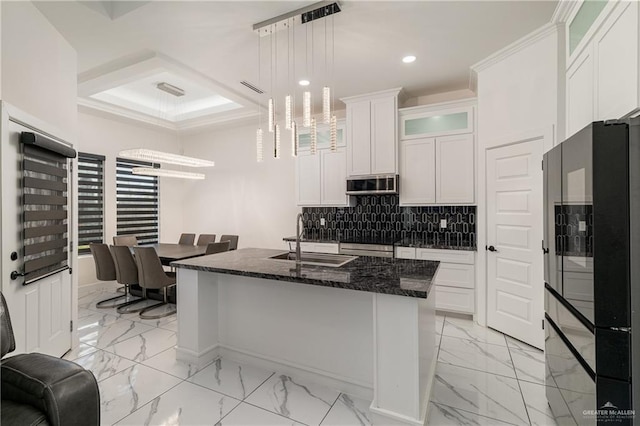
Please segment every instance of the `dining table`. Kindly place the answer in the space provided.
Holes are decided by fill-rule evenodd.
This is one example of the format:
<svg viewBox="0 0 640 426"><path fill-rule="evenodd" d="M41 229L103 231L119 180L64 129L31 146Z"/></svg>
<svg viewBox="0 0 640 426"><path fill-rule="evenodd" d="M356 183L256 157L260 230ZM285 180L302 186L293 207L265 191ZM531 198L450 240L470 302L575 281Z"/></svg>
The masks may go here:
<svg viewBox="0 0 640 426"><path fill-rule="evenodd" d="M145 247L154 247L163 265L168 266L174 261L183 260L205 255L206 251L206 246L185 245L169 243L157 243L155 244L145 245Z"/></svg>

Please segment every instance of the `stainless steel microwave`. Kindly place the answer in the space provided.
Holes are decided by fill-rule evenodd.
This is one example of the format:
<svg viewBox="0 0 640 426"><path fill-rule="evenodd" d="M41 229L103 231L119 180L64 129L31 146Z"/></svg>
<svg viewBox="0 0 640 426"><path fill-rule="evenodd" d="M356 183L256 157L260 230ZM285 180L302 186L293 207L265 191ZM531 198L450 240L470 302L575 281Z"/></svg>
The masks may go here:
<svg viewBox="0 0 640 426"><path fill-rule="evenodd" d="M399 180L398 175L371 175L367 176L351 177L347 179L347 186L346 194L349 195L390 194L398 194L398 184Z"/></svg>

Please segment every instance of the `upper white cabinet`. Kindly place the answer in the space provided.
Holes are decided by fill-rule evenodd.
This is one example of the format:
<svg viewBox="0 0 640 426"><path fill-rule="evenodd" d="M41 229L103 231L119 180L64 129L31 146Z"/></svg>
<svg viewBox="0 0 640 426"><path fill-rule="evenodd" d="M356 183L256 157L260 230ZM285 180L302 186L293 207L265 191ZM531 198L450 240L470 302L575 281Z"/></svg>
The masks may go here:
<svg viewBox="0 0 640 426"><path fill-rule="evenodd" d="M473 99L456 103L407 108L400 111L400 120L403 137L399 143L400 171L399 200L401 205L434 205L475 204L475 153L473 127ZM423 135L435 135L427 138Z"/></svg>
<svg viewBox="0 0 640 426"><path fill-rule="evenodd" d="M436 138L436 202L440 204L465 204L474 203L475 182L474 155L474 138L472 134L465 134Z"/></svg>
<svg viewBox="0 0 640 426"><path fill-rule="evenodd" d="M640 7L637 1L614 1L606 2L584 1L576 3L567 23L567 47L566 98L567 136L571 135L593 121L620 118L636 114L640 109L640 70L639 66L640 42Z"/></svg>
<svg viewBox="0 0 640 426"><path fill-rule="evenodd" d="M398 96L401 89L393 89L376 93L341 99L346 104L347 152L347 176L355 176L378 174L397 174L397 114Z"/></svg>
<svg viewBox="0 0 640 426"><path fill-rule="evenodd" d="M436 203L435 138L424 138L418 139L404 140L400 142L400 164L399 185L400 191L399 200L401 204L406 205L429 204Z"/></svg>
<svg viewBox="0 0 640 426"><path fill-rule="evenodd" d="M473 132L474 128L473 123L473 106L427 111L419 111L402 114L400 126L401 130L401 139L421 138L426 136L447 135Z"/></svg>
<svg viewBox="0 0 640 426"><path fill-rule="evenodd" d="M301 151L297 159L297 206L319 206L323 205L338 206L348 206L349 198L346 194L346 149L341 147L335 152L328 149L319 150L316 154L312 154L308 151Z"/></svg>

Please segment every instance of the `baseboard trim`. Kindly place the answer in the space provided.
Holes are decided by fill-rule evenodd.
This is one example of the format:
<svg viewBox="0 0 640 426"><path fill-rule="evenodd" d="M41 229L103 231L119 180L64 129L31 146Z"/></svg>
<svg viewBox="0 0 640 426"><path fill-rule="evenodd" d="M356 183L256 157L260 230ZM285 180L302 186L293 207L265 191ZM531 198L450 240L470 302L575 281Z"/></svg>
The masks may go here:
<svg viewBox="0 0 640 426"><path fill-rule="evenodd" d="M277 358L234 347L227 345L221 344L218 346L220 356L239 362L257 366L266 369L293 376L302 379L307 379L315 383L361 398L368 400L372 400L373 396L373 391L372 384L364 383L355 379L345 378L326 371L294 363Z"/></svg>
<svg viewBox="0 0 640 426"><path fill-rule="evenodd" d="M78 286L78 297L83 297L91 293L101 291L112 290L116 289L122 286L115 281L99 281L97 282L91 283Z"/></svg>
<svg viewBox="0 0 640 426"><path fill-rule="evenodd" d="M426 423L426 416L428 409L420 419L416 419L400 414L387 410L375 407L373 405L369 407L369 409L373 416L373 424L398 425L403 425L424 426Z"/></svg>
<svg viewBox="0 0 640 426"><path fill-rule="evenodd" d="M207 365L220 356L219 349L219 345L216 344L210 347L199 353L190 350L186 348L176 347L176 359L182 361L186 363L195 365L199 367L203 367Z"/></svg>

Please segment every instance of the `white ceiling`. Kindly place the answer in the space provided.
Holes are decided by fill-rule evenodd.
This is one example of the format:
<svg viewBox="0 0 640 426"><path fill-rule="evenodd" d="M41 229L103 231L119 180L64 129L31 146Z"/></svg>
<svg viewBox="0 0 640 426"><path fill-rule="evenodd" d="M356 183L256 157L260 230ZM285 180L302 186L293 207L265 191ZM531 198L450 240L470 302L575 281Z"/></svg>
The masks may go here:
<svg viewBox="0 0 640 426"><path fill-rule="evenodd" d="M270 77L270 37L260 38L252 31L252 25L313 3L301 1L169 1L133 2L126 8L119 2L42 1L34 3L78 52L79 93L89 105L98 101L97 93L113 89L125 109L128 101L123 100L123 91L141 93L133 89L144 81L149 85L155 82L148 69L136 78L117 79L118 72L135 62L128 59L146 55L159 56L179 67L162 67L154 73L172 72L184 85L197 84L237 104L241 115L255 114L257 103L264 106L274 79L275 96L284 98L287 82L294 80L292 66L287 80L287 63L296 62L295 80L307 74L318 94L322 84L329 83L338 98L403 86L407 96L411 97L469 88L470 74L469 67L549 21L558 1L341 1L341 13L313 22L314 48L314 69L306 70L305 47L310 46L311 33L310 24L296 27L293 37L280 31L274 44L278 46L277 73ZM331 46L331 34L335 34L335 54L327 54L328 62L325 66L325 22L328 27L326 44ZM268 92L260 96L239 84L245 79ZM401 63L401 57L413 53L418 59L412 64ZM287 37L291 46L295 37L296 48L287 60ZM259 38L261 43L261 77L257 76ZM172 120L191 119L198 113L186 114L181 117L174 116ZM203 91L194 97L207 96ZM226 111L228 117L238 117ZM332 20L335 31L330 31ZM331 67L332 56L336 64Z"/></svg>

